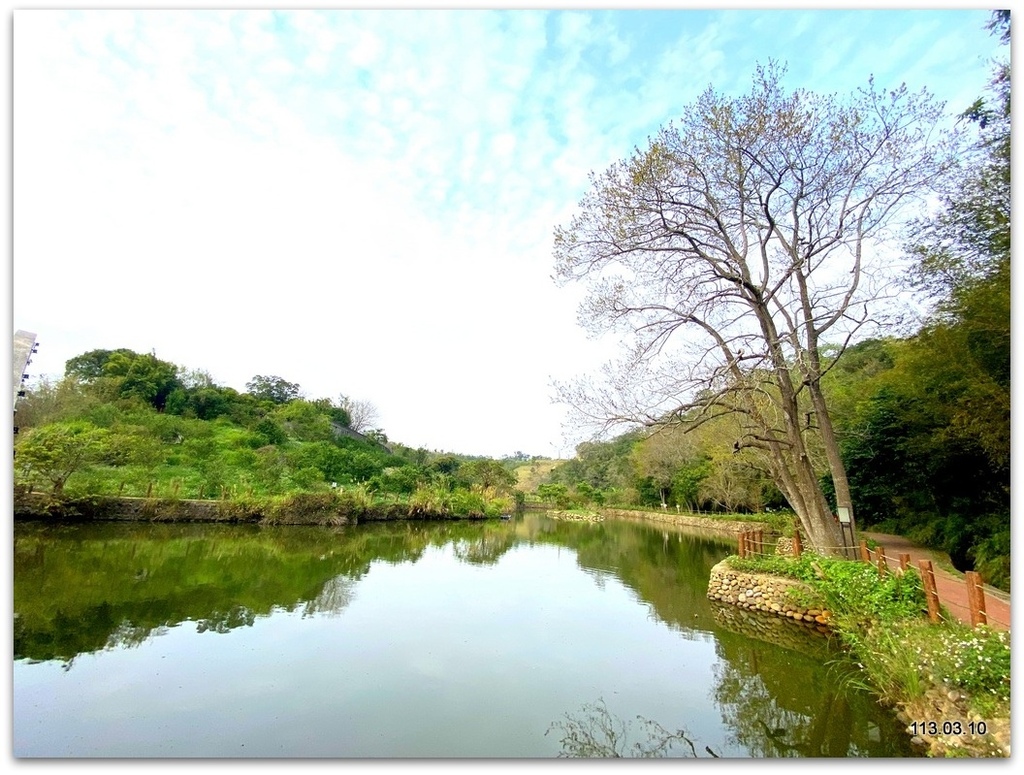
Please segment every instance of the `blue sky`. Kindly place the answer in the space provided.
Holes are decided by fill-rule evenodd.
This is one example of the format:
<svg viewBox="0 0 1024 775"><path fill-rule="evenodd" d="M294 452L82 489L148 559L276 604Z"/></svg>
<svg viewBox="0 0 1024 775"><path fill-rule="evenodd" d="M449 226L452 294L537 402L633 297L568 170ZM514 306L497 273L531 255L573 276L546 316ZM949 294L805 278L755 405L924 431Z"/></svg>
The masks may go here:
<svg viewBox="0 0 1024 775"><path fill-rule="evenodd" d="M871 74L884 87L928 88L958 113L983 91L999 48L983 8L916 10L718 10L461 10L157 11L17 10L13 22L13 328L36 332L40 346L29 373L60 375L67 359L92 349L127 347L210 373L218 383L241 389L254 374L273 374L298 383L310 398L348 396L374 402L388 437L405 444L472 454L570 455L579 437L562 427L564 410L553 402L551 382L598 370L614 342L588 340L575 321L579 292L552 283L552 229L569 221L591 173L627 155L709 86L733 94L747 89L756 64L772 58L787 63L789 86L842 94L865 84Z"/></svg>

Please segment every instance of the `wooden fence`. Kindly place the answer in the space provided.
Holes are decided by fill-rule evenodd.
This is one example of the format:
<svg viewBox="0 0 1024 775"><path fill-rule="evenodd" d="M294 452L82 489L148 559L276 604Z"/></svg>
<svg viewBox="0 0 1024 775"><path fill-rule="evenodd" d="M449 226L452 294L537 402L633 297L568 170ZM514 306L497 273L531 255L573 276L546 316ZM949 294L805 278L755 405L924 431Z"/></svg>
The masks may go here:
<svg viewBox="0 0 1024 775"><path fill-rule="evenodd" d="M949 600L944 601L946 606L969 612L969 620L972 627L988 624L983 582L979 574L969 570L965 575L968 594L968 607ZM903 573L911 566L911 556L903 552L896 558L887 555L883 546L878 545L874 551L868 548L867 543L862 540L859 546L859 561L877 565L880 578L887 573ZM931 621L937 623L942 617L934 570L931 560L919 559L918 570L922 578L926 598L928 614ZM763 530L742 531L738 535L738 553L741 558L765 555L765 545ZM795 557L799 557L803 550L799 531L794 531L790 552Z"/></svg>

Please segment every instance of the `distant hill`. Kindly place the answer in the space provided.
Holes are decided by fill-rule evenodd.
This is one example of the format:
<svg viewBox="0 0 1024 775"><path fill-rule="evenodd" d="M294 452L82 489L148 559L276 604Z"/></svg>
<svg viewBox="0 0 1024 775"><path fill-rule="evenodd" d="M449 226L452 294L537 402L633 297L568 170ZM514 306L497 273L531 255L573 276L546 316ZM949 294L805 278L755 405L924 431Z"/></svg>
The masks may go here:
<svg viewBox="0 0 1024 775"><path fill-rule="evenodd" d="M538 458L517 467L514 472L517 478L515 489L525 492L534 492L538 485L544 483L551 469L567 461L556 459Z"/></svg>

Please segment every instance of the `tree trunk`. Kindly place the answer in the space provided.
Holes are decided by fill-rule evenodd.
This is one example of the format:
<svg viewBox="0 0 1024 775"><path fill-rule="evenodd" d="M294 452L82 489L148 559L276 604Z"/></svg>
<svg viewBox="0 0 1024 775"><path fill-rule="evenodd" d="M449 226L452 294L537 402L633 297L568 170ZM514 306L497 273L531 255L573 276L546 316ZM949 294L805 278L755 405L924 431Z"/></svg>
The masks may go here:
<svg viewBox="0 0 1024 775"><path fill-rule="evenodd" d="M821 436L829 466L836 497L837 509L846 508L850 521L849 547L855 546L855 520L849 484L832 423L825 401L818 384L812 384L810 390L813 404L815 408ZM840 527L840 534L843 540L843 545L847 545L847 539Z"/></svg>
<svg viewBox="0 0 1024 775"><path fill-rule="evenodd" d="M784 474L779 478L784 485L783 491L801 523L810 544L815 551L828 555L842 555L844 542L841 528L834 518L811 461L800 425L800 414L796 396L787 374L783 375L780 370L779 384L781 396L781 407L785 425L787 449L775 444L776 463Z"/></svg>

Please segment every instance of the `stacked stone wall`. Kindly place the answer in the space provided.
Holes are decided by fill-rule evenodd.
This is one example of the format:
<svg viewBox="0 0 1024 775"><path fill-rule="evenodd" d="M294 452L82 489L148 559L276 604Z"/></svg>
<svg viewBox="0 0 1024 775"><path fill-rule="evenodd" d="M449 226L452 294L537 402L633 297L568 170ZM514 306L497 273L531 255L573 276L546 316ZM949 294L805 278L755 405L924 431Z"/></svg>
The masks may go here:
<svg viewBox="0 0 1024 775"><path fill-rule="evenodd" d="M799 652L817 658L827 658L834 647L835 635L829 627L814 622L810 623L793 619L767 615L759 611L746 609L716 601L711 601L711 611L715 623L720 629L775 646Z"/></svg>
<svg viewBox="0 0 1024 775"><path fill-rule="evenodd" d="M610 517L660 522L683 526L707 529L732 534L736 534L749 530L763 530L770 533L770 527L766 523L723 519L684 514L678 514L667 511L661 513L648 511L608 508L604 508L603 514Z"/></svg>
<svg viewBox="0 0 1024 775"><path fill-rule="evenodd" d="M804 601L813 600L814 592L810 587L798 581L768 574L759 574L734 570L727 559L720 562L711 569L707 595L710 599L747 609L772 614L826 629L831 615L828 610L812 605L805 605Z"/></svg>

